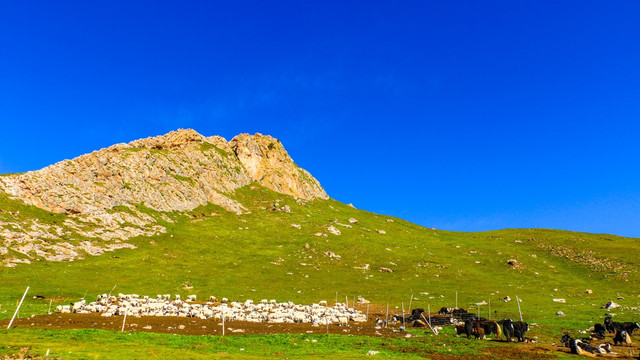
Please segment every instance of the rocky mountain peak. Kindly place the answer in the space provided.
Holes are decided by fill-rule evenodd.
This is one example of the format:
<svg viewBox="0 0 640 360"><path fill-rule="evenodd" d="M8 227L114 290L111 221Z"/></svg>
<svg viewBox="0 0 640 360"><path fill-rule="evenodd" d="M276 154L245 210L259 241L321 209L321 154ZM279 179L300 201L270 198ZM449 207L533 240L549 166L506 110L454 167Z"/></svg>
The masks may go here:
<svg viewBox="0 0 640 360"><path fill-rule="evenodd" d="M89 237L124 240L132 236L153 234L164 230L154 219L136 210L138 204L161 212L186 211L211 202L239 215L248 210L232 196L237 189L255 182L275 191L308 200L329 198L318 181L305 170L296 165L278 140L268 135L238 135L228 142L220 136L206 137L191 129L181 129L167 134L133 141L127 144L119 144L49 166L40 170L0 177L0 190L25 203L52 212L70 215L70 227L80 229L84 223L99 227L98 231L83 234ZM0 233L8 227L0 223ZM127 207L129 211L122 211L121 207ZM129 230L125 227L125 223L131 225Z"/></svg>
<svg viewBox="0 0 640 360"><path fill-rule="evenodd" d="M270 136L257 133L255 135L241 134L233 138L229 143L234 152L252 178L263 185L276 191L306 199L313 199L318 198L327 199L328 196L317 181L305 170L296 165L279 140Z"/></svg>
<svg viewBox="0 0 640 360"><path fill-rule="evenodd" d="M129 143L129 147L138 147L152 149L171 149L185 147L190 144L196 143L198 144L208 140L205 137L192 129L179 129L175 131L172 131L164 135L137 140Z"/></svg>

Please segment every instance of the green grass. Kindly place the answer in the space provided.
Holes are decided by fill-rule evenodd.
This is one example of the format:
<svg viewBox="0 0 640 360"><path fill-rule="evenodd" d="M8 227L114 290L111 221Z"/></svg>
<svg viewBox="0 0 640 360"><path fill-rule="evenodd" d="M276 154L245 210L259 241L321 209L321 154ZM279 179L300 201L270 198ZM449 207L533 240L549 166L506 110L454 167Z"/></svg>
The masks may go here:
<svg viewBox="0 0 640 360"><path fill-rule="evenodd" d="M173 177L178 180L182 181L187 182L190 184L194 184L195 182L195 180L189 177L184 176L176 174L169 174Z"/></svg>
<svg viewBox="0 0 640 360"><path fill-rule="evenodd" d="M453 306L457 295L459 305L475 312L474 302L491 301L492 318L519 318L516 302L501 302L502 298L519 296L525 321L541 324L532 328L532 335L547 341L555 341L562 331L584 329L603 318L605 311L598 308L611 299L625 306L637 307L640 302L638 295L640 255L637 239L614 236L539 229L512 229L475 233L464 233L428 229L402 220L355 209L333 200L315 200L299 206L293 198L253 184L237 191L233 197L250 209L250 214L236 215L214 205L203 206L186 213L166 213L175 223L160 223L168 228L166 233L152 238L136 238L131 240L139 249L125 249L70 263L38 262L13 268L0 268L0 318L9 318L26 286L32 287L21 313L27 315L45 313L51 298L55 305L77 300L85 294L88 300L117 286L115 292L147 294L196 294L201 298L213 295L239 300L264 298L305 303L334 299L337 291L340 301L360 295L377 304L389 303L393 312L399 312L402 302L406 307L413 293L413 307L430 307L434 312L442 306ZM0 194L1 217L9 211L20 211L20 216L37 218L42 222L61 224L66 216L27 206ZM617 310L619 321L638 320L638 311ZM275 201L291 207L291 213L267 210ZM15 332L24 339L42 337L47 332ZM137 209L159 219L157 212L137 204ZM343 235L330 235L326 229L330 224L339 229ZM516 270L506 263L510 259L517 259L523 266ZM329 250L341 256L338 261L323 254ZM552 298L566 298L566 304L554 303ZM393 273L378 272L379 267L391 268ZM135 334L131 339L146 339L149 335ZM349 228L335 224L334 219L353 226ZM561 309L568 317L559 318L554 314ZM482 306L480 315L487 316L488 306ZM45 296L45 300L30 299L35 294ZM187 291L182 288L186 282L195 288ZM370 264L370 271L354 269ZM357 225L347 222L352 217L358 220ZM326 232L327 237L313 235ZM290 224L300 224L300 230Z"/></svg>
<svg viewBox="0 0 640 360"><path fill-rule="evenodd" d="M229 157L229 153L228 153L222 149L219 148L213 144L209 142L202 142L200 146L200 150L204 152L208 151L213 149L215 151L224 158L228 158Z"/></svg>
<svg viewBox="0 0 640 360"><path fill-rule="evenodd" d="M401 337L389 338L354 336L307 334L283 334L263 336L252 335L238 336L191 336L145 333L126 333L98 330L0 330L0 355L17 354L20 348L31 347L29 355L44 355L49 348L51 357L61 357L65 359L113 359L136 358L184 359L237 358L247 359L271 356L289 358L319 358L334 359L338 357L346 359L357 359L366 358L369 350L379 351L378 357L421 358L430 354L472 355L483 353L489 346L510 346L506 344L472 341L443 334L439 336L427 335L423 330L413 331L414 337L409 339Z"/></svg>
<svg viewBox="0 0 640 360"><path fill-rule="evenodd" d="M53 225L61 225L67 217L67 215L53 213L34 206L27 205L20 201L12 199L8 194L0 191L0 221L13 222L19 222L27 219L30 222L37 218L39 223Z"/></svg>

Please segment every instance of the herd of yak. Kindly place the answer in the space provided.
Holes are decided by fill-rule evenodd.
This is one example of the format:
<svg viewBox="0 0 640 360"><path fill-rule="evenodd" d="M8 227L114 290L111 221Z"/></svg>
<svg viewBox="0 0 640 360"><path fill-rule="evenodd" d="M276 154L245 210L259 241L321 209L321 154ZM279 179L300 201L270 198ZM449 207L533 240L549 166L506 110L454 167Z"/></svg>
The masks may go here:
<svg viewBox="0 0 640 360"><path fill-rule="evenodd" d="M497 321L482 319L477 319L473 314L468 314L466 310L460 309L443 308L437 313L440 315L450 315L454 318L467 318L467 320L456 326L457 336L464 334L469 338L474 337L478 339L483 339L487 336L493 334L497 336L505 335L507 342L511 342L514 338L520 342L525 341L525 334L529 329L529 324L521 321L513 321L509 319ZM423 327L427 325L427 321L423 314L425 310L420 309L413 309L410 316L404 319L396 315L391 319L396 322L413 324L414 327Z"/></svg>
<svg viewBox="0 0 640 360"><path fill-rule="evenodd" d="M570 349L572 353L580 355L593 356L597 354L603 354L612 353L611 347L611 343L604 343L597 346L592 345L591 341L596 340L604 340L607 333L616 335L613 337L614 345L622 345L631 346L632 343L631 336L636 329L640 329L640 325L636 322L618 322L612 321L611 315L604 318L604 324L597 323L594 325L592 334L588 337L577 339L571 338L567 333L562 337L561 341Z"/></svg>
<svg viewBox="0 0 640 360"><path fill-rule="evenodd" d="M610 316L606 316L603 324L596 323L589 337L575 339L565 333L560 341L575 354L593 357L597 354L612 354L611 343L603 343L597 346L592 345L592 341L600 341L605 340L606 334L615 334L613 338L614 346L632 346L631 336L636 329L640 329L640 325L636 322L614 322ZM462 309L452 309L443 308L438 314L451 314L452 318L467 317L466 321L457 325L456 330L457 336L464 335L468 338L482 339L492 334L499 337L504 334L507 342L517 339L518 342L528 341L524 337L529 328L529 323L507 319L498 321L479 319ZM413 309L410 316L406 318L394 316L393 320L411 324L415 327L421 327L426 326L426 319L423 314L424 309Z"/></svg>

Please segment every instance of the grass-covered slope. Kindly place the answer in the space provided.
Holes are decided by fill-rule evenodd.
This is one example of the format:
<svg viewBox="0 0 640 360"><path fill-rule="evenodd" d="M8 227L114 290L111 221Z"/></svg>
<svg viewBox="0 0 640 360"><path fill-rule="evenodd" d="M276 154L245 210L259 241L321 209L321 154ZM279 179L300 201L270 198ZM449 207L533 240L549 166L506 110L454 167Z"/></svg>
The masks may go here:
<svg viewBox="0 0 640 360"><path fill-rule="evenodd" d="M638 240L613 236L535 229L518 229L476 233L464 233L433 230L398 219L358 210L333 200L300 201L253 184L229 195L250 208L251 214L237 215L212 205L201 207L187 213L166 213L173 222L164 221L159 213L140 207L167 226L167 233L151 238L136 238L131 242L139 248L121 250L72 262L37 262L12 268L0 268L0 318L11 317L16 301L27 286L31 286L30 295L43 295L45 300L28 300L21 312L26 314L46 312L50 298L55 305L108 292L116 285L115 292L147 294L197 294L200 298L212 295L240 300L265 298L306 303L335 299L336 293L342 302L346 296L360 295L377 304L406 305L413 293L415 306L436 310L442 306L454 306L457 291L459 305L473 308L472 303L491 300L492 317L517 317L516 301L505 303L502 298L520 296L524 317L531 322L546 323L553 327L570 327L571 322L590 320L603 314L599 307L610 299L630 307L638 307L638 266L640 261ZM35 216L45 221L60 221L59 217L5 200L3 204L11 204L11 211ZM280 208L289 205L291 213L271 210L276 202ZM341 231L341 235L335 235L326 230L330 225ZM568 317L558 320L555 315L561 309ZM565 298L567 303L554 303L552 298ZM507 264L509 259L517 259L517 267ZM338 254L340 258L330 257L327 252ZM350 218L358 219L357 223L349 223ZM380 272L381 267L394 272ZM479 309L487 314L488 306ZM359 269L368 265L370 270Z"/></svg>

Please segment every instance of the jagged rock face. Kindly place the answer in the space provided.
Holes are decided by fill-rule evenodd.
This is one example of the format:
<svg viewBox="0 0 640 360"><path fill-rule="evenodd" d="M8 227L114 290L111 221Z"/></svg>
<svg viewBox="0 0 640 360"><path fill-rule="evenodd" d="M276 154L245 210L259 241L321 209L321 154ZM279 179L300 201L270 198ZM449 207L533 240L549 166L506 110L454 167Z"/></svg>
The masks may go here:
<svg viewBox="0 0 640 360"><path fill-rule="evenodd" d="M229 142L220 136L205 137L192 130L177 130L164 135L134 141L128 144L117 144L71 160L66 160L37 171L0 177L0 189L25 203L56 213L70 214L63 231L74 232L80 236L114 242L119 242L138 235L150 236L166 231L154 218L140 212L132 205L139 204L163 212L190 210L210 202L238 214L248 211L246 207L225 194L233 194L237 189L255 181L272 190L308 200L329 198L316 179L295 164L279 141L269 136L241 134ZM24 254L35 254L49 260L71 260L79 256L77 249L65 242L65 255L59 255L60 245L50 244L50 232L25 232L14 229L26 228L34 225L13 223L5 227L0 221L0 238L8 248L0 247L0 256L9 248ZM105 244L100 248L88 241L79 250L93 255L129 244ZM128 211L114 210L115 206L125 206Z"/></svg>
<svg viewBox="0 0 640 360"><path fill-rule="evenodd" d="M270 136L266 136L258 133L252 136L248 134L241 134L233 138L230 142L230 146L253 180L258 182L264 186L278 192L310 200L318 198L325 199L329 198L319 182L306 171L295 164L282 145L280 141Z"/></svg>
<svg viewBox="0 0 640 360"><path fill-rule="evenodd" d="M70 160L63 161L40 170L0 179L0 184L6 192L21 199L28 204L58 213L81 214L93 213L128 203L140 203L157 211L189 210L209 202L217 204L231 211L240 212L244 210L243 206L225 196L222 192L232 193L236 189L250 183L251 179L235 156L220 149L193 130L181 130L162 136L134 141L128 144L119 144Z"/></svg>
<svg viewBox="0 0 640 360"><path fill-rule="evenodd" d="M129 203L139 203L158 211L189 210L209 202L219 205L230 211L239 212L246 210L244 206L224 195L255 181L272 190L306 199L329 198L321 186L309 173L295 165L279 141L269 136L241 134L228 143L221 137L205 137L192 130L178 130L165 135L134 141L128 144L119 144L70 160L63 161L38 171L0 178L0 188L27 203L57 213L81 214L92 213Z"/></svg>

